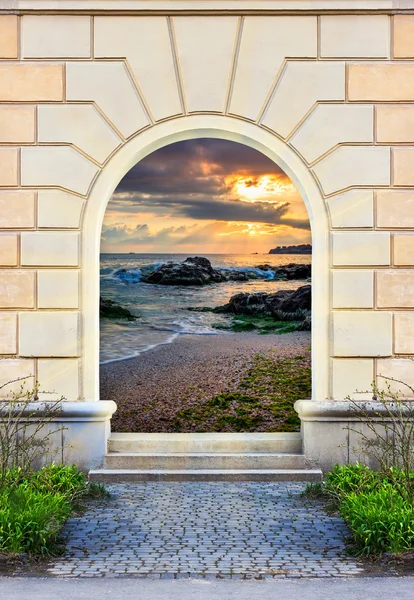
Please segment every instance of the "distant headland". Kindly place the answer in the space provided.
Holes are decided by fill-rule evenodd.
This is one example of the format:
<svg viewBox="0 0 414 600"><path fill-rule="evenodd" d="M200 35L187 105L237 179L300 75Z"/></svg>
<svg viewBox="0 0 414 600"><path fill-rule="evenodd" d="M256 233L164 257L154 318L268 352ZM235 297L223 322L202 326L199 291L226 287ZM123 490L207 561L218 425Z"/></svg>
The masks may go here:
<svg viewBox="0 0 414 600"><path fill-rule="evenodd" d="M283 246L279 246L269 251L269 254L312 254L312 244L301 244L299 245Z"/></svg>

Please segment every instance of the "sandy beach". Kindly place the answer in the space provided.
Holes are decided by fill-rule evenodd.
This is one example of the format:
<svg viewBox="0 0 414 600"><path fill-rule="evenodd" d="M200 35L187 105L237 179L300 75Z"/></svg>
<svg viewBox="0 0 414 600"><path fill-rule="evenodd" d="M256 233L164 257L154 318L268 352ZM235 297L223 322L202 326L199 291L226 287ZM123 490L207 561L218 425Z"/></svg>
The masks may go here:
<svg viewBox="0 0 414 600"><path fill-rule="evenodd" d="M184 335L178 337L173 343L159 346L145 352L135 358L107 364L101 366L100 375L101 391L100 396L102 400L113 400L119 405L112 421L113 431L148 432L163 432L174 431L175 416L178 411L200 405L217 395L235 389L258 353L277 360L302 356L304 364L310 364L310 332L296 332L282 335L271 334L243 333L208 335ZM181 430L194 431L193 426Z"/></svg>

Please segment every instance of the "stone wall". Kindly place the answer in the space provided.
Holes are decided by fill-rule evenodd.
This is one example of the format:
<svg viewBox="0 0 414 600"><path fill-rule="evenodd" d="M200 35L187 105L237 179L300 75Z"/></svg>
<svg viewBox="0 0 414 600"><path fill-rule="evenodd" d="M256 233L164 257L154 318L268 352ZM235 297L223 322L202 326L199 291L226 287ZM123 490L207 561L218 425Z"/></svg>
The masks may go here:
<svg viewBox="0 0 414 600"><path fill-rule="evenodd" d="M99 237L105 206L122 175L141 158L162 144L206 134L250 143L278 161L302 192L312 224L314 251L314 321L313 334L314 402L342 398L357 389L366 389L377 375L393 376L414 385L414 27L414 14L391 12L395 2L281 2L278 6L306 8L306 14L283 12L246 14L233 3L231 14L202 14L203 3L192 2L194 14L174 14L182 3L171 1L169 14L140 7L116 15L112 2L24 2L0 2L0 355L0 383L31 373L43 386L70 400L98 401L98 295ZM343 5L345 12L317 13L318 3L323 9ZM352 13L352 8L368 5L379 10ZM413 8L409 2L398 2L399 8Z"/></svg>

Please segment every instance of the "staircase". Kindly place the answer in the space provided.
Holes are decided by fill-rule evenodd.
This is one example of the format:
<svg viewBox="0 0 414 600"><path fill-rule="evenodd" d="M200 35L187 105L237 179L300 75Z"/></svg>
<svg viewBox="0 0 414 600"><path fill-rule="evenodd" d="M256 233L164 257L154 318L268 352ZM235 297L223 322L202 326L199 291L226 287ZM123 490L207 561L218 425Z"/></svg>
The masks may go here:
<svg viewBox="0 0 414 600"><path fill-rule="evenodd" d="M321 481L323 471L309 466L302 452L301 437L299 433L157 433L113 433L109 439L103 468L89 471L90 481L105 482L179 481Z"/></svg>

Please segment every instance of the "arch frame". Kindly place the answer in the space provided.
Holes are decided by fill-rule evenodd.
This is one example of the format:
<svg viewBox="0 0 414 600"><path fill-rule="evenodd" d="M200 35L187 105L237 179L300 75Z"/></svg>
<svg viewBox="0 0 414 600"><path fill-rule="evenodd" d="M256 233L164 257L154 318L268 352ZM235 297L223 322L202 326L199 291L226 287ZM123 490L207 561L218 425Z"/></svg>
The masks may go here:
<svg viewBox="0 0 414 600"><path fill-rule="evenodd" d="M318 184L309 168L290 146L274 135L255 124L227 116L207 114L199 114L172 119L155 125L138 134L124 144L110 159L92 185L83 215L82 234L82 307L82 397L87 401L99 401L99 304L100 282L99 278L101 229L107 205L120 180L138 162L161 147L180 141L199 138L216 138L242 143L261 152L282 168L295 184L306 206L310 222L313 248L312 263L312 401L322 402L329 397L329 316L330 312L329 287L329 224L326 206Z"/></svg>

